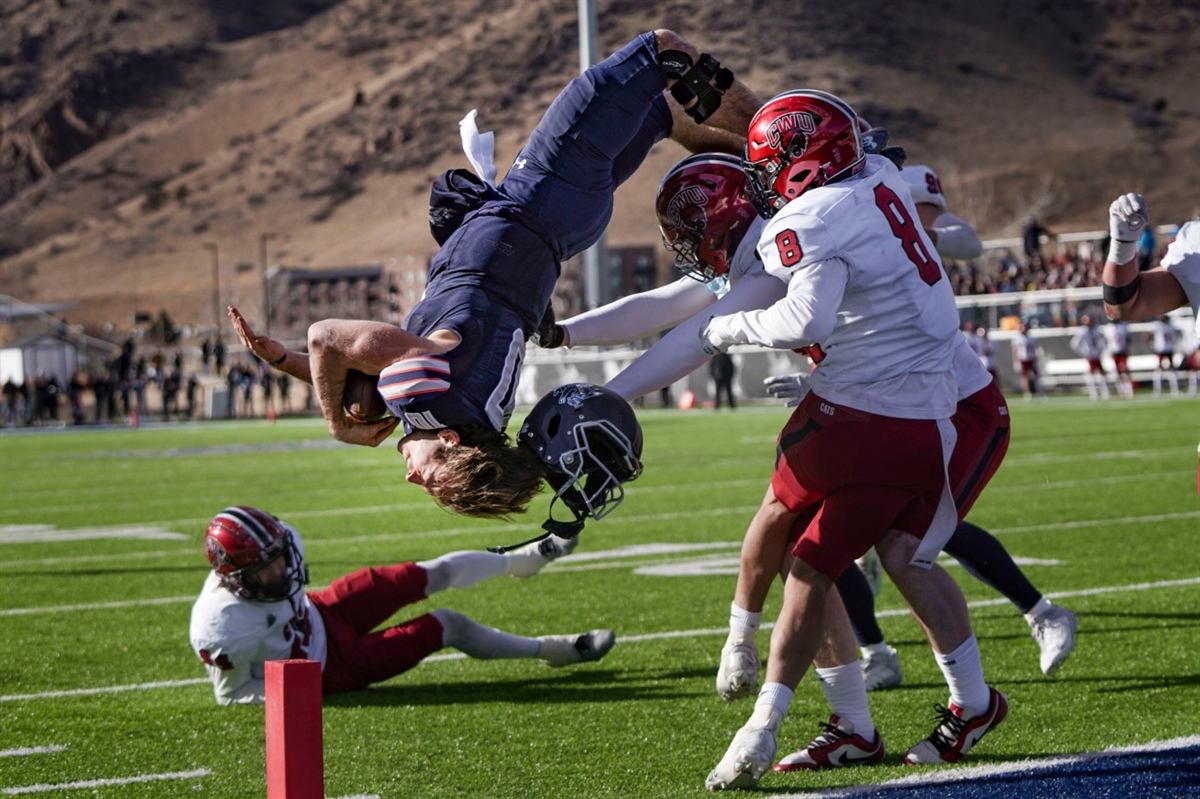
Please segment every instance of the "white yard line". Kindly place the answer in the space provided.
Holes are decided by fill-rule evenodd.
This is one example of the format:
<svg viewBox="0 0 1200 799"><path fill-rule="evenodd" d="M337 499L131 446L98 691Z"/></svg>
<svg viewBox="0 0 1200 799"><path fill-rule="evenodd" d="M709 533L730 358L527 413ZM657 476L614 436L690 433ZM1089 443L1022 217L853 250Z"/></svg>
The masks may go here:
<svg viewBox="0 0 1200 799"><path fill-rule="evenodd" d="M187 779L208 776L214 773L207 769L199 769L190 771L135 776L131 777L98 779L65 783L31 785L19 787L0 788L0 795L9 796L51 792L73 789L115 786L156 781Z"/></svg>
<svg viewBox="0 0 1200 799"><path fill-rule="evenodd" d="M895 788L912 788L938 786L985 778L992 778L1059 769L1102 758L1126 754L1138 754L1190 748L1200 746L1200 736L1190 736L1166 741L1154 742L1144 745L1114 748L1106 750L1076 755L1026 760L1002 764L960 767L939 771L912 775L874 784L831 789L813 792L775 794L765 799L840 799Z"/></svg>
<svg viewBox="0 0 1200 799"><path fill-rule="evenodd" d="M0 757L19 757L40 754L54 753L64 751L67 747L63 745L50 745L48 746L15 748L15 749L0 750Z"/></svg>
<svg viewBox="0 0 1200 799"><path fill-rule="evenodd" d="M28 694L0 696L0 702L23 701L191 686L209 683L206 678L167 681L95 688L86 688ZM1115 593L1173 588L1200 584L1200 577L1175 580L1050 593L1044 596L1055 599L1077 596L1092 596ZM713 628L619 636L622 643L718 635L727 635L727 628ZM1006 598L968 602L970 608L988 607L1009 604ZM424 662L432 662L463 659L467 657L459 652L427 657ZM879 610L876 615L882 617L904 616L910 612L906 609ZM773 625L766 622L761 629L770 629Z"/></svg>

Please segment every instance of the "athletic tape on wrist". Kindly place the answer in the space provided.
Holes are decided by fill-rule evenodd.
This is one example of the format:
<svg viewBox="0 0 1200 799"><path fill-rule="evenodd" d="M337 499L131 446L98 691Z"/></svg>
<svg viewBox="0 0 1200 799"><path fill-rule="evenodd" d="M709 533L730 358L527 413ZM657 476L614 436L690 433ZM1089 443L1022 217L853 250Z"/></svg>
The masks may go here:
<svg viewBox="0 0 1200 799"><path fill-rule="evenodd" d="M1110 243L1109 254L1109 261L1118 264L1125 264L1132 260L1136 254L1137 250L1137 241L1123 241L1119 240L1114 237Z"/></svg>

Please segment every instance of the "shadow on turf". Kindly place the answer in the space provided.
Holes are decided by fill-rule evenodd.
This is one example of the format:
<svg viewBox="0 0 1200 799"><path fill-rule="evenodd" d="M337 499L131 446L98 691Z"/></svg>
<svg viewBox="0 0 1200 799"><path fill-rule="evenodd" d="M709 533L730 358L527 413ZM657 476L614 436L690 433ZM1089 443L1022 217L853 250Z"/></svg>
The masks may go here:
<svg viewBox="0 0 1200 799"><path fill-rule="evenodd" d="M341 707L450 705L515 702L570 703L620 702L690 696L691 692L679 688L679 679L709 674L707 670L667 674L655 673L652 678L639 676L632 679L628 673L591 669L566 670L541 678L524 678L517 680L488 680L472 683L377 684L363 691L324 697L324 705Z"/></svg>

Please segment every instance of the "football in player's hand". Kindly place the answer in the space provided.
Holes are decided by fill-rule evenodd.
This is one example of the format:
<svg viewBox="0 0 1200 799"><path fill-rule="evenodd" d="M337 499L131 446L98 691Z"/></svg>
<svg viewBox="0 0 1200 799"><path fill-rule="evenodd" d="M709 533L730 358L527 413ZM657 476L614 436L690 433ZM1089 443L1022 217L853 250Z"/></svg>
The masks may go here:
<svg viewBox="0 0 1200 799"><path fill-rule="evenodd" d="M349 370L346 376L343 397L343 408L347 416L355 422L366 423L376 422L388 416L390 412L377 389L378 377L356 370Z"/></svg>

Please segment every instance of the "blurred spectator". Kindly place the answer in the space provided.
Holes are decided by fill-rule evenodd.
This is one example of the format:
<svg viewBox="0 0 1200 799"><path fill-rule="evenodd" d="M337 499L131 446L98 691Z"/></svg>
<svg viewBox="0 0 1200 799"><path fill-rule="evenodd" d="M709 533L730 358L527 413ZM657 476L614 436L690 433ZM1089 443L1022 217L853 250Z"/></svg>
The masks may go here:
<svg viewBox="0 0 1200 799"><path fill-rule="evenodd" d="M1041 239L1042 235L1053 238L1056 234L1042 225L1035 215L1029 215L1023 233L1023 246L1026 257L1031 259L1041 255Z"/></svg>
<svg viewBox="0 0 1200 799"><path fill-rule="evenodd" d="M1153 257L1155 253L1156 241L1151 225L1146 225L1143 230L1138 242L1138 247L1137 247L1139 270L1144 271L1148 270L1151 266Z"/></svg>
<svg viewBox="0 0 1200 799"><path fill-rule="evenodd" d="M1157 397L1161 395L1164 374L1169 383L1172 396L1179 396L1178 378L1174 361L1174 357L1178 339L1178 332L1170 318L1164 314L1156 317L1147 336L1151 341L1152 352L1157 356L1157 363L1153 376L1153 394Z"/></svg>
<svg viewBox="0 0 1200 799"><path fill-rule="evenodd" d="M76 372L71 377L67 385L66 390L73 425L80 425L84 423L83 400L83 393L87 386L86 376L81 372Z"/></svg>
<svg viewBox="0 0 1200 799"><path fill-rule="evenodd" d="M727 352L717 352L711 359L709 363L709 371L715 385L714 396L716 410L721 408L721 400L723 393L727 398L730 410L737 409L733 391L733 379L736 371L734 362Z"/></svg>
<svg viewBox="0 0 1200 799"><path fill-rule="evenodd" d="M189 419L194 418L195 414L198 385L198 379L194 373L188 377L186 389L186 415Z"/></svg>
<svg viewBox="0 0 1200 799"><path fill-rule="evenodd" d="M1012 348L1014 365L1020 374L1025 401L1030 401L1034 395L1045 398L1041 383L1036 340L1032 336L1026 325L1021 323L1012 342Z"/></svg>
<svg viewBox="0 0 1200 799"><path fill-rule="evenodd" d="M90 382L95 404L93 415L93 422L98 423L110 417L112 386L109 376L105 371L97 371L91 378Z"/></svg>
<svg viewBox="0 0 1200 799"><path fill-rule="evenodd" d="M276 376L276 380L280 402L279 411L283 414L291 413L290 396L290 386L291 380L290 376L280 371Z"/></svg>
<svg viewBox="0 0 1200 799"><path fill-rule="evenodd" d="M1080 317L1080 329L1071 340L1070 345L1071 349L1086 360L1089 369L1085 375L1085 384L1091 400L1101 399L1108 400L1110 396L1107 380L1101 360L1106 344L1105 338L1095 319L1087 314Z"/></svg>
<svg viewBox="0 0 1200 799"><path fill-rule="evenodd" d="M3 401L3 425L7 427L14 427L18 425L20 417L18 411L18 400L20 396L20 389L10 376L4 383L1 390Z"/></svg>
<svg viewBox="0 0 1200 799"><path fill-rule="evenodd" d="M1119 395L1127 399L1132 399L1134 395L1134 389L1128 363L1130 336L1128 323L1121 321L1111 321L1105 326L1106 346L1114 362L1117 379L1117 388Z"/></svg>

